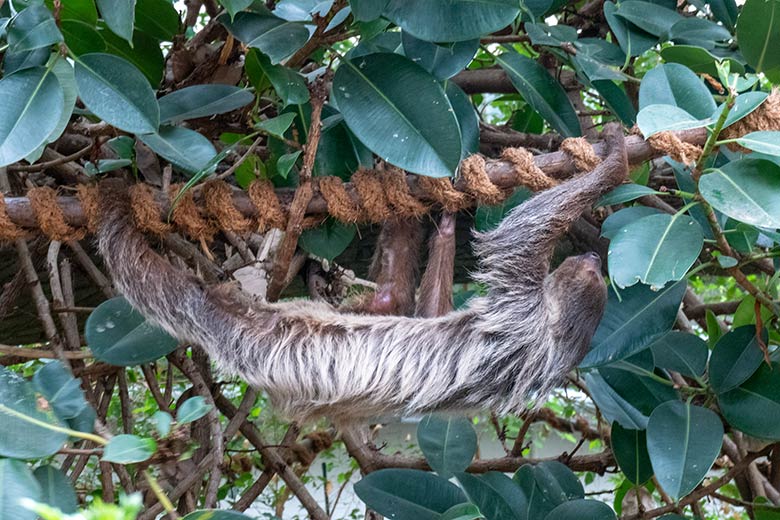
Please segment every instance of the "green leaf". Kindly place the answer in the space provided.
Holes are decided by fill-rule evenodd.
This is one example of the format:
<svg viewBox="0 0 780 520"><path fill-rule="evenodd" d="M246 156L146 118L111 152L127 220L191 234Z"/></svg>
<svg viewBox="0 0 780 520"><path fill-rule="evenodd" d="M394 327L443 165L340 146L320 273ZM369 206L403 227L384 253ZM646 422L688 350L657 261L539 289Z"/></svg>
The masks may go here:
<svg viewBox="0 0 780 520"><path fill-rule="evenodd" d="M220 0L220 4L224 6L228 13L230 14L231 20L233 20L236 14L244 10L250 6L253 2L253 0Z"/></svg>
<svg viewBox="0 0 780 520"><path fill-rule="evenodd" d="M178 33L180 24L179 15L171 2L167 0L136 0L135 13L135 25L137 29L144 32L157 40L166 41L172 41L174 36Z"/></svg>
<svg viewBox="0 0 780 520"><path fill-rule="evenodd" d="M606 19L621 48L627 55L632 57L642 54L656 45L658 41L658 37L644 31L616 14L617 8L615 4L610 1L606 1L603 8Z"/></svg>
<svg viewBox="0 0 780 520"><path fill-rule="evenodd" d="M57 126L63 112L64 98L63 91L55 75L42 67L33 67L5 76L0 81L0 167L13 163L27 156L45 142Z"/></svg>
<svg viewBox="0 0 780 520"><path fill-rule="evenodd" d="M443 478L448 479L455 473L465 471L473 458L477 448L477 436L473 426L469 420L464 417L450 416L427 415L419 422L417 430L417 437L418 443L429 465Z"/></svg>
<svg viewBox="0 0 780 520"><path fill-rule="evenodd" d="M670 400L677 400L678 396L668 380L666 385L653 376L653 358L650 350L645 350L629 358L600 368L599 372L606 382L612 388L624 399L644 415L649 416L658 405Z"/></svg>
<svg viewBox="0 0 780 520"><path fill-rule="evenodd" d="M406 32L402 32L402 41L405 56L422 67L439 80L445 80L453 76L465 68L471 61L479 47L479 39L446 44L439 44L421 40Z"/></svg>
<svg viewBox="0 0 780 520"><path fill-rule="evenodd" d="M687 495L703 480L719 453L722 444L723 426L717 415L709 409L676 401L670 401L661 405L651 414L647 427L647 447L656 477L665 491L675 500Z"/></svg>
<svg viewBox="0 0 780 520"><path fill-rule="evenodd" d="M706 19L694 17L689 17L678 21L669 29L669 39L682 44L694 44L711 49L715 48L715 42L723 42L732 38L731 33L724 27Z"/></svg>
<svg viewBox="0 0 780 520"><path fill-rule="evenodd" d="M640 109L653 105L671 105L681 108L695 119L706 119L710 117L717 107L712 95L701 79L688 68L676 63L667 63L656 67L645 74L640 85L639 102Z"/></svg>
<svg viewBox="0 0 780 520"><path fill-rule="evenodd" d="M90 314L85 327L85 334L87 342L97 359L117 366L131 366L153 361L175 350L179 343L159 328L147 322L140 314L136 312L124 298L116 297L104 302Z"/></svg>
<svg viewBox="0 0 780 520"><path fill-rule="evenodd" d="M94 0L70 0L61 4L60 20L75 20L83 22L93 26L97 23L97 10L95 6ZM44 5L53 11L54 9L54 0L45 0Z"/></svg>
<svg viewBox="0 0 780 520"><path fill-rule="evenodd" d="M626 358L646 348L663 335L670 331L676 319L677 313L688 283L685 280L669 285L656 292L646 285L636 285L621 291L622 302L610 291L605 313L591 343L591 349L582 362L580 367L592 367L602 365Z"/></svg>
<svg viewBox="0 0 780 520"><path fill-rule="evenodd" d="M449 0L445 2L410 2L403 0L388 0L383 15L412 35L422 40L434 42L456 42L475 39L503 28L510 24L519 13L518 4L512 0L484 0L476 3L468 0Z"/></svg>
<svg viewBox="0 0 780 520"><path fill-rule="evenodd" d="M136 0L96 0L101 16L110 30L115 34L128 42L132 42L135 14L135 8Z"/></svg>
<svg viewBox="0 0 780 520"><path fill-rule="evenodd" d="M712 387L719 394L734 389L752 376L762 363L763 359L763 354L756 336L756 327L752 325L745 325L734 329L721 337L715 346L709 362L709 380ZM766 329L762 333L764 343L768 340Z"/></svg>
<svg viewBox="0 0 780 520"><path fill-rule="evenodd" d="M714 208L736 220L759 227L776 228L780 227L780 166L770 161L762 159L743 159L730 162L719 168L709 170L701 177L699 186L701 194Z"/></svg>
<svg viewBox="0 0 780 520"><path fill-rule="evenodd" d="M460 129L462 144L461 159L465 158L479 151L479 118L468 96L453 82L447 82L445 91L456 116Z"/></svg>
<svg viewBox="0 0 780 520"><path fill-rule="evenodd" d="M738 252L746 254L750 253L759 237L759 231L756 227L736 221L729 218L724 227L724 233L729 244L733 248ZM734 258L721 255L717 257L720 264L723 260L728 263L734 262L734 265L728 265L725 267L732 267L739 262ZM732 260L727 259L732 258Z"/></svg>
<svg viewBox="0 0 780 520"><path fill-rule="evenodd" d="M653 356L655 366L664 369L674 371L689 377L698 377L702 376L706 367L709 351L706 342L696 335L678 331L672 331L662 337L650 346Z"/></svg>
<svg viewBox="0 0 780 520"><path fill-rule="evenodd" d="M34 388L45 397L59 419L63 420L72 419L80 415L85 408L89 406L87 402L79 379L75 379L68 368L58 361L52 361L37 370L33 377Z"/></svg>
<svg viewBox="0 0 780 520"><path fill-rule="evenodd" d="M294 166L298 158L301 154L301 150L282 155L277 161L277 171L278 175L286 179Z"/></svg>
<svg viewBox="0 0 780 520"><path fill-rule="evenodd" d="M133 133L142 134L155 132L159 125L159 108L153 91L149 83L140 71L124 59L108 54L95 53L81 56L76 62L75 75L80 97L89 110L108 123L122 130Z"/></svg>
<svg viewBox="0 0 780 520"><path fill-rule="evenodd" d="M488 520L516 519L521 520L528 518L526 514L528 507L527 500L522 490L517 483L502 473L496 472L489 472L480 476L459 472L457 475L457 479L472 503L476 504L484 517Z"/></svg>
<svg viewBox="0 0 780 520"><path fill-rule="evenodd" d="M780 131L756 131L745 135L737 139L737 143L742 146L751 150L762 153L775 156L780 156Z"/></svg>
<svg viewBox="0 0 780 520"><path fill-rule="evenodd" d="M682 15L673 10L661 6L654 3L635 0L621 2L615 14L625 20L634 24L638 27L651 34L660 37L664 37L675 23L683 19Z"/></svg>
<svg viewBox="0 0 780 520"><path fill-rule="evenodd" d="M616 392L601 376L597 371L591 371L584 374L584 379L589 392L592 398L602 415L610 422L616 422L625 428L634 429L645 429L648 418L634 406Z"/></svg>
<svg viewBox="0 0 780 520"><path fill-rule="evenodd" d="M777 419L780 415L780 364L774 363L770 366L762 364L752 377L740 386L723 394L718 395L718 402L722 413L730 425L748 434L759 438L776 440L780 439L780 423Z"/></svg>
<svg viewBox="0 0 780 520"><path fill-rule="evenodd" d="M98 161L96 164L89 161L85 163L84 168L88 175L93 176L117 170L131 165L132 161L128 159L103 159Z"/></svg>
<svg viewBox="0 0 780 520"><path fill-rule="evenodd" d="M622 209L612 214L602 223L601 232L601 236L611 240L627 225L637 220L646 216L658 214L659 210L645 206L638 205Z"/></svg>
<svg viewBox="0 0 780 520"><path fill-rule="evenodd" d="M40 502L42 498L40 486L27 465L22 461L10 459L0 459L0 518L7 520L37 520L38 514L22 505L22 500L26 499Z"/></svg>
<svg viewBox="0 0 780 520"><path fill-rule="evenodd" d="M187 87L173 92L159 99L160 115L160 123L174 123L185 120L210 116L230 112L246 105L254 100L254 95L248 90L228 85L207 84Z"/></svg>
<svg viewBox="0 0 780 520"><path fill-rule="evenodd" d="M689 45L674 45L663 48L660 52L662 58L669 63L678 63L685 66L695 73L707 73L714 77L718 76L717 64L721 59L715 56L705 49L700 47ZM731 72L740 74L744 73L744 67L738 62L732 59L727 58L723 59L729 63Z"/></svg>
<svg viewBox="0 0 780 520"><path fill-rule="evenodd" d="M583 487L575 475L561 463L554 461L546 461L536 465L524 464L515 474L512 480L518 484L527 500L526 515L519 515L514 518L533 520L546 517L547 513L562 503L584 497Z"/></svg>
<svg viewBox="0 0 780 520"><path fill-rule="evenodd" d="M128 61L140 70L152 85L157 86L161 81L163 76L164 62L162 48L157 40L142 32L136 31L133 36L132 46L126 41L120 38L99 24L100 34L106 45L106 52L120 57Z"/></svg>
<svg viewBox="0 0 780 520"><path fill-rule="evenodd" d="M157 432L159 437L162 438L167 437L171 430L171 426L173 422L173 418L170 413L163 411L158 411L154 413L151 419Z"/></svg>
<svg viewBox="0 0 780 520"><path fill-rule="evenodd" d="M138 135L139 139L156 153L170 162L179 169L191 174L202 170L208 166L217 153L211 142L205 137L197 132L183 127L163 126L157 133Z"/></svg>
<svg viewBox="0 0 780 520"><path fill-rule="evenodd" d="M118 136L107 141L108 145L115 154L121 159L132 160L135 156L135 152L134 148L135 144L135 140L128 136Z"/></svg>
<svg viewBox="0 0 780 520"><path fill-rule="evenodd" d="M512 83L528 104L534 108L557 132L566 137L581 136L581 129L578 117L565 92L558 82L537 62L514 51L508 51L496 57L496 61L506 72Z"/></svg>
<svg viewBox="0 0 780 520"><path fill-rule="evenodd" d="M723 127L726 128L747 116L755 110L767 99L768 95L766 92L752 91L738 95L733 106L729 112ZM711 118L713 121L717 120L728 104L724 103L716 109Z"/></svg>
<svg viewBox="0 0 780 520"><path fill-rule="evenodd" d="M267 77L284 106L302 104L308 102L310 94L303 77L299 73L281 65L272 65L270 60L265 55L254 50L250 50L247 54L246 61L246 70L249 77L257 77L262 76Z"/></svg>
<svg viewBox="0 0 780 520"><path fill-rule="evenodd" d="M551 511L546 518L546 520L608 520L617 518L615 514L609 506L602 502L596 500L584 499L578 499L561 504Z"/></svg>
<svg viewBox="0 0 780 520"><path fill-rule="evenodd" d="M52 69L63 91L63 109L57 125L47 139L47 144L56 141L62 134L70 121L71 116L78 96L75 80L74 69L67 61L58 59Z"/></svg>
<svg viewBox="0 0 780 520"><path fill-rule="evenodd" d="M297 51L306 43L310 35L305 25L295 22L289 22L276 16L247 12L239 12L231 19L230 15L221 15L218 19L230 32L234 37L250 47L256 48L269 57L272 64L277 64Z"/></svg>
<svg viewBox="0 0 780 520"><path fill-rule="evenodd" d="M440 520L478 520L484 518L478 507L476 505L469 503L465 503L463 504L459 504L452 507L446 511L441 515Z"/></svg>
<svg viewBox="0 0 780 520"><path fill-rule="evenodd" d="M273 118L261 121L261 122L255 125L255 129L260 130L270 135L283 139L285 133L290 127L297 114L292 112L288 112Z"/></svg>
<svg viewBox="0 0 780 520"><path fill-rule="evenodd" d="M771 82L780 82L780 57L775 50L780 44L780 3L775 0L747 0L743 5L737 21L736 33L740 50L748 64L758 72L764 72Z"/></svg>
<svg viewBox="0 0 780 520"><path fill-rule="evenodd" d="M637 113L632 101L630 100L623 87L610 80L597 80L590 83L604 100L610 110L618 116L625 126L632 127L636 122Z"/></svg>
<svg viewBox="0 0 780 520"><path fill-rule="evenodd" d="M641 486L652 477L653 471L646 444L646 431L640 430L623 428L618 422L612 423L610 439L613 453L621 470L629 481L636 485Z"/></svg>
<svg viewBox="0 0 780 520"><path fill-rule="evenodd" d="M50 11L44 5L31 5L20 12L13 18L7 30L8 52L17 53L48 47L64 40Z"/></svg>
<svg viewBox="0 0 780 520"><path fill-rule="evenodd" d="M461 138L458 123L448 99L440 84L426 71L402 56L394 54L379 53L348 60L341 64L334 77L332 95L349 128L368 148L391 164L411 172L434 177L445 177L453 174L461 158Z"/></svg>
<svg viewBox="0 0 780 520"><path fill-rule="evenodd" d="M704 127L714 122L710 119L698 119L691 115L681 108L671 105L661 105L657 104L648 106L639 111L637 118L637 124L645 138L662 131L677 131Z"/></svg>
<svg viewBox="0 0 780 520"><path fill-rule="evenodd" d="M604 195L596 202L596 207L606 206L628 202L647 195L656 194L661 193L646 186L644 186L632 183L620 185Z"/></svg>
<svg viewBox="0 0 780 520"><path fill-rule="evenodd" d="M64 513L75 513L78 508L78 502L77 497L70 480L61 470L50 465L43 465L35 469L33 475L40 486L41 492L41 502L49 505L58 509Z"/></svg>
<svg viewBox="0 0 780 520"><path fill-rule="evenodd" d="M206 403L205 399L200 396L195 396L187 400L178 407L176 415L176 420L178 424L184 424L192 422L206 415L211 410L212 406Z"/></svg>
<svg viewBox="0 0 780 520"><path fill-rule="evenodd" d="M26 420L30 419L53 425L60 426L58 421L50 409L42 409L31 384L15 373L5 368L0 368L0 456L22 459L42 458L53 454L59 450L67 439L66 434L54 431Z"/></svg>
<svg viewBox="0 0 780 520"><path fill-rule="evenodd" d="M380 17L388 2L388 0L350 0L349 4L350 4L355 20L362 22L370 22Z"/></svg>
<svg viewBox="0 0 780 520"><path fill-rule="evenodd" d="M304 230L299 239L299 246L305 251L313 255L332 261L346 249L352 241L356 233L356 229L354 225L349 225L343 224L333 219L329 219L316 228Z"/></svg>
<svg viewBox="0 0 780 520"><path fill-rule="evenodd" d="M439 476L419 470L397 469L383 469L368 474L354 486L354 491L367 506L384 516L400 520L438 520L441 514L454 506L465 502L466 498L458 487Z"/></svg>
<svg viewBox="0 0 780 520"><path fill-rule="evenodd" d="M142 462L149 459L155 452L157 448L157 444L155 440L151 438L143 438L138 436L126 434L122 434L111 438L109 442L105 447L101 461L123 464Z"/></svg>
<svg viewBox="0 0 780 520"><path fill-rule="evenodd" d="M608 257L609 274L612 282L622 288L640 282L656 287L663 287L667 282L681 280L698 257L703 245L704 238L698 224L689 216L679 213L672 215L664 214L646 216L625 226L610 242Z"/></svg>

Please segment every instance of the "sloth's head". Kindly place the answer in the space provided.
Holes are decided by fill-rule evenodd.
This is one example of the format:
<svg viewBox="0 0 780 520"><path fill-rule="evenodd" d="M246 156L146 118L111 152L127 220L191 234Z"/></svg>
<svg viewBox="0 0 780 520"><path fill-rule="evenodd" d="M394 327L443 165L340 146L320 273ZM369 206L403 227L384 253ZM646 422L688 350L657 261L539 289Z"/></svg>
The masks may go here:
<svg viewBox="0 0 780 520"><path fill-rule="evenodd" d="M561 324L564 329L561 333L585 337L589 340L602 316L607 300L607 289L601 273L601 258L594 252L568 258L548 276L545 282L545 295L553 320L553 324Z"/></svg>

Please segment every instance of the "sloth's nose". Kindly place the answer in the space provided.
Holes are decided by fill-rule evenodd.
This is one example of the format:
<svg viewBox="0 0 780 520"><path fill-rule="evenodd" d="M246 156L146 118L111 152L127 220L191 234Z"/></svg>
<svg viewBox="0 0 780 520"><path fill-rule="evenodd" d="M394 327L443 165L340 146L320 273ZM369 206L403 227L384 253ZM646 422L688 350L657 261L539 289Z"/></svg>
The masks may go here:
<svg viewBox="0 0 780 520"><path fill-rule="evenodd" d="M594 263L596 266L600 267L601 265L601 259L599 255L597 253L593 252L589 252L583 255L584 259Z"/></svg>

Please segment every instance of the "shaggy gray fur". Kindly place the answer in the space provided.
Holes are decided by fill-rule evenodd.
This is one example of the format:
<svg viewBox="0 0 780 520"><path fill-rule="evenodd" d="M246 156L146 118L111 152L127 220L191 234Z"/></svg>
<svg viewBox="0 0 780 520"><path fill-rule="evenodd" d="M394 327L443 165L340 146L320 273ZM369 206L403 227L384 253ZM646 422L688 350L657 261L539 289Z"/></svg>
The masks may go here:
<svg viewBox="0 0 780 520"><path fill-rule="evenodd" d="M487 296L473 299L468 308L437 318L378 316L341 313L328 305L305 301L271 304L250 301L228 286L206 287L200 279L178 270L151 249L143 235L133 225L126 188L105 182L101 196L102 223L98 244L120 291L141 313L181 340L201 345L226 373L238 375L250 384L267 391L278 410L292 419L305 420L320 416L342 421L373 417L386 413L415 414L439 410L491 409L504 413L523 411L531 396L547 395L583 357L605 307L606 291L596 254L568 258L558 269L548 275L553 246L573 221L603 193L622 182L628 169L622 133L616 125L605 132L611 155L593 171L541 193L515 209L491 232L477 235L477 252L482 262L478 278L488 286Z"/></svg>

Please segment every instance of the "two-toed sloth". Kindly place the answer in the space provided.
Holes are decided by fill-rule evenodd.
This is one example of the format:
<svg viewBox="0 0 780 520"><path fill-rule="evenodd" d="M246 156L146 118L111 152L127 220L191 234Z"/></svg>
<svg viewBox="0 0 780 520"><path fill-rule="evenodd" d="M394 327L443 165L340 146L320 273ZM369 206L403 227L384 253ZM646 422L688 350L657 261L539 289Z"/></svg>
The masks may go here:
<svg viewBox="0 0 780 520"><path fill-rule="evenodd" d="M568 258L550 274L549 267L554 245L570 226L600 195L622 182L628 170L623 135L618 125L611 125L604 131L610 155L592 171L539 194L511 211L495 230L476 235L476 250L481 266L476 278L487 286L486 296L472 299L468 308L433 318L364 315L340 312L326 304L307 301L267 304L250 300L230 286L205 286L200 279L177 269L151 249L142 233L134 226L126 187L108 182L102 184L99 246L119 290L142 314L179 339L201 345L225 373L236 375L268 393L275 407L288 417L304 421L322 415L338 421L363 419L389 413L409 415L433 411L490 409L502 413L523 411L532 397L544 397L583 357L604 310L606 293L598 256L592 253Z"/></svg>

